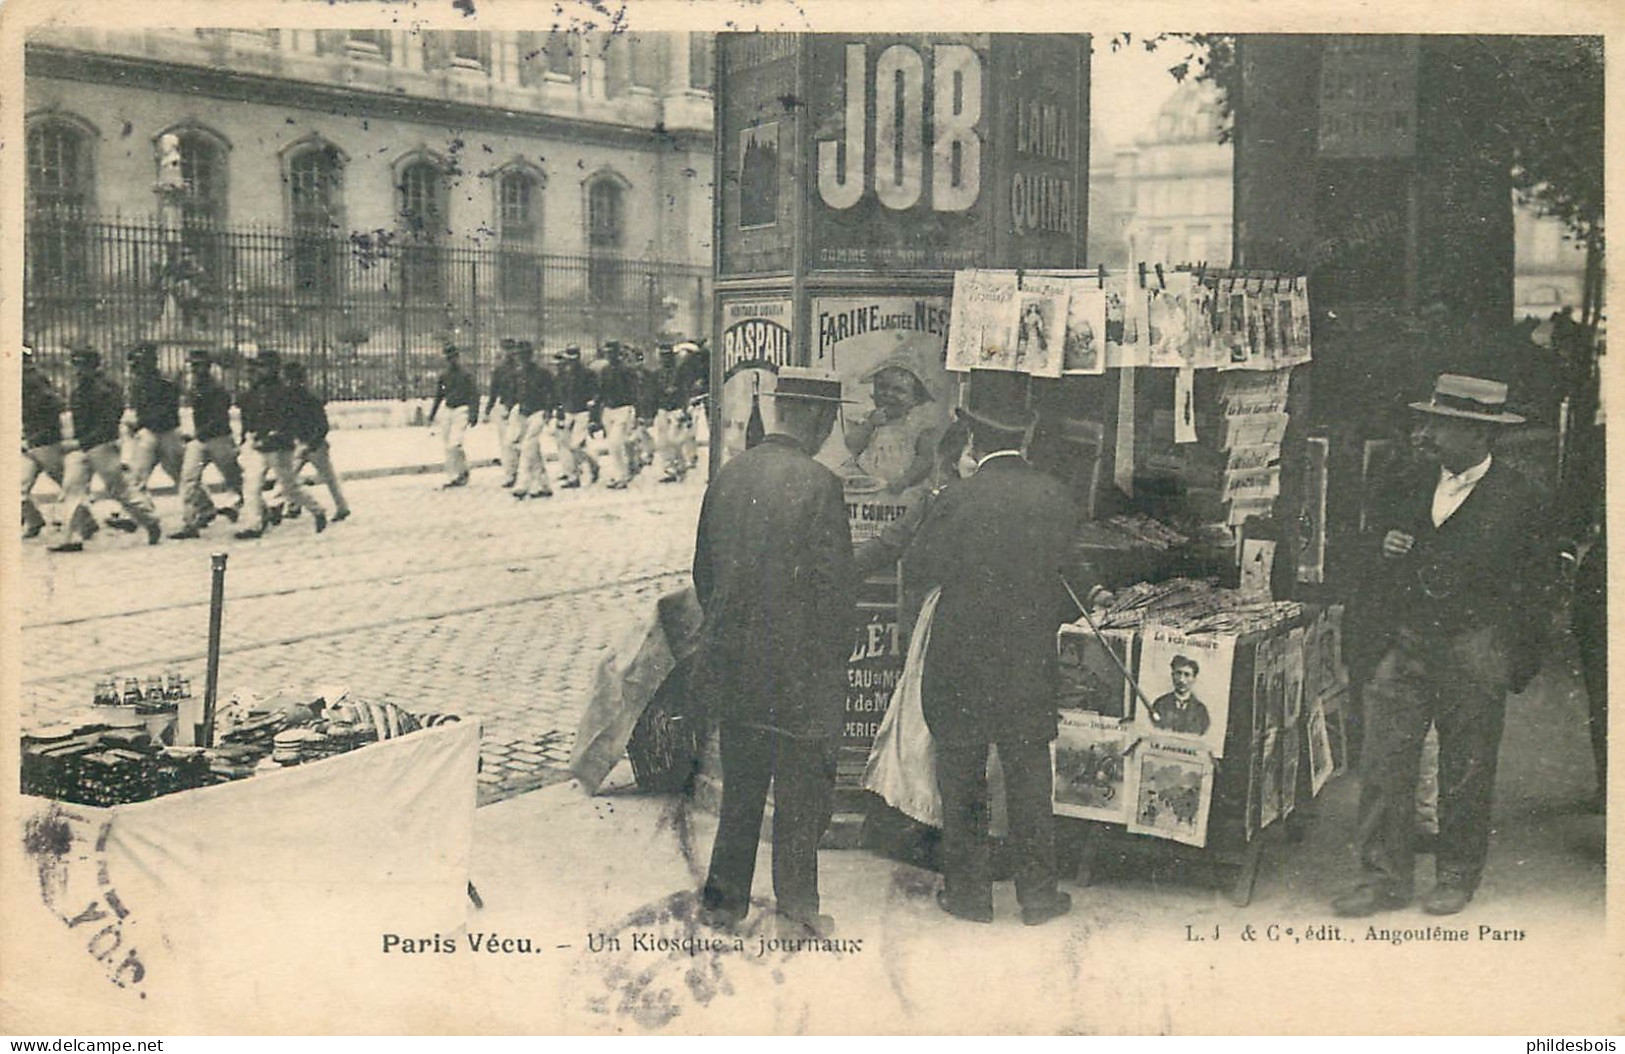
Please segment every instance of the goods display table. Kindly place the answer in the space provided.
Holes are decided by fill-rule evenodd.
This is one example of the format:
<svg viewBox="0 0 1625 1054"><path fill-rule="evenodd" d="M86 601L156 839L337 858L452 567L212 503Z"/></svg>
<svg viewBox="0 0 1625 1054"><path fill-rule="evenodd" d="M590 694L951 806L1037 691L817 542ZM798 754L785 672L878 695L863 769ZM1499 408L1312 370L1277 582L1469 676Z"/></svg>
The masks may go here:
<svg viewBox="0 0 1625 1054"><path fill-rule="evenodd" d="M64 993L104 992L105 1003L153 999L171 1005L236 1008L261 984L324 961L365 962L376 958L383 933L452 933L466 921L480 731L474 722L432 727L310 763L107 809L24 796L18 821L28 869L38 877L10 884L18 900L8 905L8 955Z"/></svg>

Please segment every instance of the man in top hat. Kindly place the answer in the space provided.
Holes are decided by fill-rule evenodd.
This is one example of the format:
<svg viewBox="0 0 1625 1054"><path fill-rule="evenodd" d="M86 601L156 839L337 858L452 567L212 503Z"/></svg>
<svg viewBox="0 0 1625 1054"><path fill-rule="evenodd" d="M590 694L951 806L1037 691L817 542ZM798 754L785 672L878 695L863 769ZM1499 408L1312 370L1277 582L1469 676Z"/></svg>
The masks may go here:
<svg viewBox="0 0 1625 1054"><path fill-rule="evenodd" d="M108 496L116 500L140 527L145 528L149 545L159 543L162 528L149 498L140 492L130 493L119 456L119 432L125 401L118 385L102 373L100 353L86 345L77 345L69 351L75 374L70 404L74 438L63 442L67 453L64 466L64 512L61 538L49 548L55 552L79 552L88 533L85 528L93 476L101 479Z"/></svg>
<svg viewBox="0 0 1625 1054"><path fill-rule="evenodd" d="M323 399L309 388L306 370L302 363L295 361L284 364L283 377L288 398L287 409L289 425L295 441L293 460L296 480L307 464L314 468L318 478L327 489L334 503L333 523L341 522L351 517L352 511L343 492L332 458L328 438L330 426ZM290 517L297 517L299 509L297 503L287 511Z"/></svg>
<svg viewBox="0 0 1625 1054"><path fill-rule="evenodd" d="M468 482L469 472L464 445L467 429L477 422L479 399L476 380L460 363L460 350L455 344L447 343L443 349L446 365L439 378L436 392L428 416L428 423L432 425L443 401L449 414L444 430L443 443L447 481L441 485L442 489L465 486Z"/></svg>
<svg viewBox="0 0 1625 1054"><path fill-rule="evenodd" d="M840 380L833 375L787 367L780 371L775 396L778 430L724 465L705 493L696 538L693 579L704 616L690 686L719 720L723 787L719 823L702 900L711 922L728 928L748 913L765 796L771 782L775 789L772 875L781 935L827 935L833 923L820 909L816 847L831 816L837 743L842 721L857 582L841 482L813 457L833 430L840 403Z"/></svg>
<svg viewBox="0 0 1625 1054"><path fill-rule="evenodd" d="M149 486L152 472L160 463L177 487L181 481L186 442L180 431L180 390L178 385L163 376L158 367L158 346L151 342L141 342L130 348L127 359L130 369L128 388L128 405L133 418L133 442L129 464L129 477L137 494L151 504Z"/></svg>
<svg viewBox="0 0 1625 1054"><path fill-rule="evenodd" d="M34 538L40 534L47 521L31 497L33 487L42 473L50 477L59 487L63 486L66 454L64 450L61 418L63 403L48 375L38 366L31 348L25 345L22 350L21 432L22 446L21 501L24 538ZM82 519L82 527L93 533L98 527L87 509Z"/></svg>
<svg viewBox="0 0 1625 1054"><path fill-rule="evenodd" d="M1524 419L1506 410L1507 385L1474 377L1441 374L1429 401L1410 404L1418 414L1416 436L1425 463L1396 479L1377 505L1371 567L1351 613L1351 642L1380 658L1363 692L1366 730L1356 835L1360 874L1357 886L1332 902L1339 915L1362 916L1403 906L1413 897L1413 830L1420 751L1429 726L1437 727L1439 747L1439 829L1435 858L1437 883L1422 901L1425 912L1443 915L1460 911L1475 895L1487 858L1492 794L1507 691L1522 692L1539 668L1545 619L1544 516L1531 487L1491 451L1498 433Z"/></svg>
<svg viewBox="0 0 1625 1054"><path fill-rule="evenodd" d="M280 355L275 349L263 348L250 362L250 386L238 399L243 433L244 507L243 521L234 536L239 539L260 538L267 519L264 483L268 473L275 477L279 494L285 503L311 509L316 532L321 533L327 526L326 510L299 484L293 460L295 441L289 406L289 389L282 383Z"/></svg>
<svg viewBox="0 0 1625 1054"><path fill-rule="evenodd" d="M604 364L597 377L598 402L601 408L601 420L609 447L611 477L606 486L610 489L625 489L638 468L633 445L638 389L638 371L627 361L620 341L606 341Z"/></svg>
<svg viewBox="0 0 1625 1054"><path fill-rule="evenodd" d="M968 407L975 474L945 486L911 544L904 563L920 587L941 586L923 670L922 709L935 741L943 815L941 908L959 918L986 923L993 919L987 768L990 743L997 745L1006 791L1011 846L1017 857L1015 883L1024 923L1035 926L1070 911L1070 898L1057 889L1049 744L1057 736L1057 627L1076 614L1062 579L1077 514L1062 483L1028 464L1022 450L1035 419L1026 402L1026 378L1020 374L979 371L972 374Z"/></svg>
<svg viewBox="0 0 1625 1054"><path fill-rule="evenodd" d="M205 349L194 349L188 352L190 379L187 396L192 412L192 434L186 438L180 481L184 519L182 529L171 534L172 538L183 539L194 538L219 514L235 522L243 500L243 478L231 424L232 393L213 376L211 355ZM236 494L236 503L218 509L203 484L204 468L211 462Z"/></svg>
<svg viewBox="0 0 1625 1054"><path fill-rule="evenodd" d="M599 478L600 470L597 461L587 449L589 437L590 407L595 397L593 376L582 363L580 346L573 344L566 347L556 358L554 389L556 404L554 408L553 435L560 461L560 487L566 489L580 487L583 463L589 468L593 482Z"/></svg>
<svg viewBox="0 0 1625 1054"><path fill-rule="evenodd" d="M512 495L517 499L553 497L540 437L550 428L550 421L556 402L553 375L534 361L534 347L528 340L517 343L518 367L515 382L515 403L510 421L510 434L518 433L521 437L518 476Z"/></svg>
<svg viewBox="0 0 1625 1054"><path fill-rule="evenodd" d="M504 338L501 343L503 356L493 369L484 415L485 420L496 422L499 457L503 472L502 487L512 488L517 478L523 429L522 421L516 429L514 421L518 399L518 385L520 373L518 350L520 342L512 338Z"/></svg>
<svg viewBox="0 0 1625 1054"><path fill-rule="evenodd" d="M934 398L920 368L906 349L897 351L861 378L872 385L873 410L845 431L845 444L859 471L884 481L888 493L899 494L925 481L932 472L936 443L944 428L941 414L932 404Z"/></svg>

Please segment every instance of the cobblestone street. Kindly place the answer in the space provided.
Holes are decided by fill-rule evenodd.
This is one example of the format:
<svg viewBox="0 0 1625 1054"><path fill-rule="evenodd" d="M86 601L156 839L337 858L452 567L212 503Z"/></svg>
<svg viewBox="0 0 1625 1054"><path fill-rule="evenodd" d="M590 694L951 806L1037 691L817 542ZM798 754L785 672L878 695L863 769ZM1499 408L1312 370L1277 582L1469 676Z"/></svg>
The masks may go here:
<svg viewBox="0 0 1625 1054"><path fill-rule="evenodd" d="M229 553L219 688L222 701L238 686L265 693L284 687L343 685L369 698L390 698L411 711L456 713L483 723L482 804L563 779L580 713L601 655L657 596L686 582L703 482L698 474L679 485L661 486L645 476L621 493L590 487L520 504L498 485L498 470L485 469L465 489L435 492L436 476L399 476L346 483L354 517L315 536L308 518L289 521L257 541L235 541L223 520L197 541L171 541L149 549L140 535L104 530L79 554L48 554L39 540L25 544L22 558L21 725L25 729L84 710L98 677L184 673L201 694L206 674L211 552ZM156 499L167 530L179 523L173 496Z"/></svg>

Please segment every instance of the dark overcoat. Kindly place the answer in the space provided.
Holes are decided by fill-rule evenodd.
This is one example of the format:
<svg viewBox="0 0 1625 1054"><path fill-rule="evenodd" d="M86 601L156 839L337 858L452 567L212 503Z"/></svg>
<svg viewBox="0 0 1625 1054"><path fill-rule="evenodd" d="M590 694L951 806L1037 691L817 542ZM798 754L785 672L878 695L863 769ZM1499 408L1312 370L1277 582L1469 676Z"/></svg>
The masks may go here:
<svg viewBox="0 0 1625 1054"><path fill-rule="evenodd" d="M944 740L993 742L1004 738L1044 742L1056 736L1057 627L1078 614L1061 582L1076 514L1064 485L1016 455L987 459L971 478L951 483L941 492L905 556L905 569L922 583L943 588L931 628L922 681L924 716L934 736Z"/></svg>
<svg viewBox="0 0 1625 1054"><path fill-rule="evenodd" d="M704 614L690 692L716 717L800 736L835 736L841 729L846 687L846 663L852 647L857 580L841 482L830 470L806 454L789 436L770 435L760 444L733 457L719 471L704 496L696 542L692 579Z"/></svg>

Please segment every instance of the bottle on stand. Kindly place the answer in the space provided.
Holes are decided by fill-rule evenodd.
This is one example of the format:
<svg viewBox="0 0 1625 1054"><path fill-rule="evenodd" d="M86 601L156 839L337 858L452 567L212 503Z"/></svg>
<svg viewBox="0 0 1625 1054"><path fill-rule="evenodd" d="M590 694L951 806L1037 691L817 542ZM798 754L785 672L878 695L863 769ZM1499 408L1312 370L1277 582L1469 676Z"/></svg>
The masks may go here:
<svg viewBox="0 0 1625 1054"><path fill-rule="evenodd" d="M140 682L136 677L126 677L124 684L122 699L122 704L126 706L134 706L141 702L143 697Z"/></svg>

